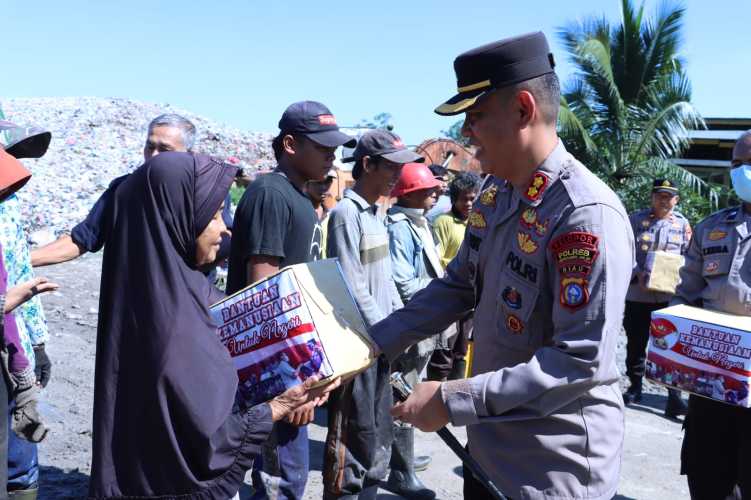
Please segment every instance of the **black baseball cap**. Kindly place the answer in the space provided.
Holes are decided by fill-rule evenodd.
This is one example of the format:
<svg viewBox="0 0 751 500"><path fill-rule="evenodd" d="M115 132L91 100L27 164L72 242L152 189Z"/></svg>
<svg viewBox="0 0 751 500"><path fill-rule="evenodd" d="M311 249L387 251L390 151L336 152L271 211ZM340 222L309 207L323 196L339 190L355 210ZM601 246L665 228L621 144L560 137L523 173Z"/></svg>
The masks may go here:
<svg viewBox="0 0 751 500"><path fill-rule="evenodd" d="M448 116L459 114L474 105L478 99L491 90L516 84L554 71L555 63L545 36L542 32L534 32L493 42L462 53L453 61L457 80L457 94L435 109L436 114Z"/></svg>
<svg viewBox="0 0 751 500"><path fill-rule="evenodd" d="M658 178L653 181L652 193L666 192L674 195L678 194L678 186L676 182L670 179L664 178Z"/></svg>
<svg viewBox="0 0 751 500"><path fill-rule="evenodd" d="M356 139L341 132L331 111L323 104L313 101L302 101L291 104L284 112L279 122L279 127L282 134L300 134L323 146L330 147L337 147L341 146L354 147L356 143Z"/></svg>
<svg viewBox="0 0 751 500"><path fill-rule="evenodd" d="M423 162L424 158L418 154L411 151L406 147L398 135L384 129L375 129L367 132L360 138L351 156L341 160L346 163L360 160L366 156L374 157L379 156L396 163L404 164L414 162Z"/></svg>
<svg viewBox="0 0 751 500"><path fill-rule="evenodd" d="M17 159L28 158L41 158L46 152L51 141L51 133L47 130L34 126L21 126L11 122L0 120L0 139L4 135L6 140L5 151Z"/></svg>

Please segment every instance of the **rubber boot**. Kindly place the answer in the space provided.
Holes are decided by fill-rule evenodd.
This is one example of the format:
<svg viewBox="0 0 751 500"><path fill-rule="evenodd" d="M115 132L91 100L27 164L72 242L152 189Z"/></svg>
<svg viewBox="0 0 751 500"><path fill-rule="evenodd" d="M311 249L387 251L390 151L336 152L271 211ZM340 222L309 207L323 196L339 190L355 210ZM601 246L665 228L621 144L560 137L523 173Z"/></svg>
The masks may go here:
<svg viewBox="0 0 751 500"><path fill-rule="evenodd" d="M676 418L680 415L687 415L687 406L681 397L680 391L673 389L668 389L668 397L665 409L665 416L669 418Z"/></svg>
<svg viewBox="0 0 751 500"><path fill-rule="evenodd" d="M639 376L639 378L631 378L631 385L623 395L624 404L629 405L635 403L641 402L642 396L642 380Z"/></svg>
<svg viewBox="0 0 751 500"><path fill-rule="evenodd" d="M454 360L452 368L447 380L457 380L466 378L465 376L466 368L467 364L465 358L458 358Z"/></svg>
<svg viewBox="0 0 751 500"><path fill-rule="evenodd" d="M14 500L36 500L38 493L38 487L32 487L32 488L10 491L8 493L8 498Z"/></svg>
<svg viewBox="0 0 751 500"><path fill-rule="evenodd" d="M413 461L414 453L414 428L394 425L394 438L390 463L391 470L387 482L387 489L409 500L433 500L436 496L434 491L427 488L415 474Z"/></svg>

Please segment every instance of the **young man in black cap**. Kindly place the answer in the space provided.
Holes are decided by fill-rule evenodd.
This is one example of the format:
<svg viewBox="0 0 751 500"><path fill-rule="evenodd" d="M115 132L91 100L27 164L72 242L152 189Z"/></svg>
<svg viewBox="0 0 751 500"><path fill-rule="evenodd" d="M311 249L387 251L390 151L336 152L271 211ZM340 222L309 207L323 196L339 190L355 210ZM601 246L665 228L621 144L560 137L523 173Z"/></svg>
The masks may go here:
<svg viewBox="0 0 751 500"><path fill-rule="evenodd" d="M432 432L448 424L467 426L469 452L503 493L512 498L610 500L617 492L624 432L624 418L615 353L634 256L634 245L627 214L616 194L565 150L555 130L561 94L546 36L538 32L495 42L466 52L454 60L459 93L435 110L443 115L466 113L462 133L471 140L482 168L489 175L469 217L467 235L443 277L434 280L404 307L370 329L370 333L388 359L394 359L408 346L448 326L474 308L474 353L471 378L444 382L431 381L418 384L408 400L393 407L392 416ZM465 499L491 498L485 485L465 469L464 477Z"/></svg>
<svg viewBox="0 0 751 500"><path fill-rule="evenodd" d="M655 253L659 251L682 255L687 252L692 233L691 227L688 220L674 209L679 200L679 192L676 183L669 179L654 179L651 197L651 207L631 213L630 220L636 243L636 265L628 291L623 324L627 337L626 372L632 384L623 396L626 405L641 401L642 389L642 380L645 370L646 349L649 337L649 329L652 312L668 306L673 294L649 289L648 284ZM668 389L668 397L664 414L671 419L686 414L687 408L677 389Z"/></svg>
<svg viewBox="0 0 751 500"><path fill-rule="evenodd" d="M279 167L272 173L261 176L250 184L239 203L235 216L229 264L227 291L230 294L273 274L283 267L320 259L321 233L317 215L311 202L303 190L307 181L322 181L332 168L336 148L343 145L354 146L355 140L339 131L335 118L325 105L317 102L305 101L292 104L286 109L279 123L280 132L272 144ZM294 414L287 423L281 422L277 424L261 459L254 464L253 480L257 498L270 498L299 499L303 495L309 469L309 450L306 424L312 421L313 415L311 411L305 414Z"/></svg>
<svg viewBox="0 0 751 500"><path fill-rule="evenodd" d="M356 162L351 173L356 182L353 188L345 191L342 199L330 214L328 229L327 256L339 258L342 270L365 323L368 328L402 305L394 282L389 251L389 237L382 215L376 202L382 196L388 196L397 182L404 164L423 159L418 155L409 151L396 134L380 129L367 132L359 141L352 157L343 160ZM388 361L380 356L376 363L330 397L329 422L324 461L324 499L347 498L375 499L379 481L385 477L389 464L392 440L392 421L389 411L392 400L389 382L390 370Z"/></svg>

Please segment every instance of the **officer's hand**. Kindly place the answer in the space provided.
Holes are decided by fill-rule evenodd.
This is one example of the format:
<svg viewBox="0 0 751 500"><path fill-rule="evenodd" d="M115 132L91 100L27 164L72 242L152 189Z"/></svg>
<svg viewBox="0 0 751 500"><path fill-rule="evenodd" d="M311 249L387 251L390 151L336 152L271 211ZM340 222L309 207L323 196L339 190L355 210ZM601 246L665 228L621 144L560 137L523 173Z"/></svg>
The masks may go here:
<svg viewBox="0 0 751 500"><path fill-rule="evenodd" d="M441 397L441 382L431 381L418 384L414 387L413 392L405 402L396 404L391 411L393 417L413 425L424 432L435 432L449 423L449 416L448 411Z"/></svg>

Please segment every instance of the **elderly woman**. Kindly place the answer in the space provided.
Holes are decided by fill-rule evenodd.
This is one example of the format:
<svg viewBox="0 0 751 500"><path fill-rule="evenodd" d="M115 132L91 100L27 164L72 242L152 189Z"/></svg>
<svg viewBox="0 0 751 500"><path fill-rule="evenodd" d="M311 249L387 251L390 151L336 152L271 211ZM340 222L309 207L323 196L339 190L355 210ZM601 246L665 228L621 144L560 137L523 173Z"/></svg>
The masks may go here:
<svg viewBox="0 0 751 500"><path fill-rule="evenodd" d="M235 495L274 422L286 417L291 411L317 405L338 380L317 391L310 390L311 382L292 388L280 396L245 412L233 409L238 377L228 352L218 339L207 307L221 297L200 272L201 266L214 260L223 235L229 234L221 218L222 205L237 170L207 157L188 153L164 153L148 161L118 187L113 201L103 263L97 343L92 469L89 491L90 498L140 498L227 499Z"/></svg>

